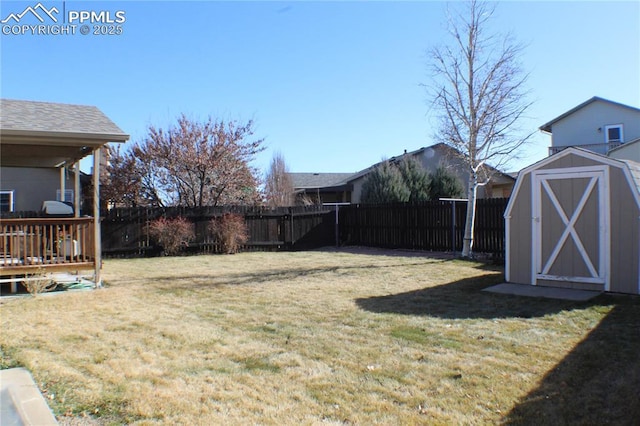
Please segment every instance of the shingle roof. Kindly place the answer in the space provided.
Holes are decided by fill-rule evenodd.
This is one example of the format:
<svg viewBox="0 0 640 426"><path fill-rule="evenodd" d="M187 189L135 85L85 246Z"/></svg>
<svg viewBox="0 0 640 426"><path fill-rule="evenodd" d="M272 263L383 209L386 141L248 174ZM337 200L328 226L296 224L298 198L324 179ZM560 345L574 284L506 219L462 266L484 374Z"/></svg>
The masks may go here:
<svg viewBox="0 0 640 426"><path fill-rule="evenodd" d="M640 163L635 162L631 160L619 160L626 164L629 169L630 172L633 180L639 193L640 193Z"/></svg>
<svg viewBox="0 0 640 426"><path fill-rule="evenodd" d="M291 177L294 188L298 189L321 188L337 186L343 185L354 173L288 173Z"/></svg>
<svg viewBox="0 0 640 426"><path fill-rule="evenodd" d="M112 141L126 141L129 137L101 111L96 106L77 105L43 102L0 99L0 131L11 131L29 133L66 134L74 134L86 136L105 136Z"/></svg>

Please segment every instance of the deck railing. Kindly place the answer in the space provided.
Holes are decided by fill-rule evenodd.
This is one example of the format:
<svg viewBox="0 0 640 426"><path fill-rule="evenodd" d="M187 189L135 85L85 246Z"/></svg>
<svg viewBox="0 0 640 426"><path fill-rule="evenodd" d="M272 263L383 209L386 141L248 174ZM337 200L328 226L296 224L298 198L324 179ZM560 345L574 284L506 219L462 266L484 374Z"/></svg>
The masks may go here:
<svg viewBox="0 0 640 426"><path fill-rule="evenodd" d="M0 276L27 274L37 269L58 270L86 269L94 267L95 258L94 235L94 225L93 218L52 218L4 219L0 220Z"/></svg>
<svg viewBox="0 0 640 426"><path fill-rule="evenodd" d="M549 146L549 155L552 155L562 151L563 150L570 147L575 147L584 149L598 153L604 155L606 155L609 151L622 145L622 142L608 142L610 143L587 144L581 144L562 146Z"/></svg>

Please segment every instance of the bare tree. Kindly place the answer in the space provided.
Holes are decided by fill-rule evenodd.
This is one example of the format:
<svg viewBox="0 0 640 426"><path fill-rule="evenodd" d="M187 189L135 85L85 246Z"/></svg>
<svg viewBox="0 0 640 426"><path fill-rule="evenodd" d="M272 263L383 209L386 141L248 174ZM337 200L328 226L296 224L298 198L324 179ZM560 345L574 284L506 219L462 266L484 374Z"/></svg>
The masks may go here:
<svg viewBox="0 0 640 426"><path fill-rule="evenodd" d="M465 225L463 257L472 257L477 188L488 183L496 169L503 167L507 161L516 157L520 149L533 133L523 135L516 127L518 121L532 104L525 99L528 93L524 88L528 75L523 72L518 58L524 47L515 43L509 35L487 34L486 29L495 9L482 1L472 0L466 3L466 10L449 18L448 31L453 41L448 45L431 49L431 63L435 78L430 95L440 120L436 137L459 151L469 171L467 215ZM487 167L490 162L494 168Z"/></svg>
<svg viewBox="0 0 640 426"><path fill-rule="evenodd" d="M203 122L194 121L183 115L177 119L177 125L170 127L166 130L150 126L147 137L133 146L129 153L130 158L136 163L132 175L139 183L139 197L152 205L176 205L194 207L230 204L253 204L259 200L257 171L249 165L256 154L262 150L263 139L249 140L253 133L253 123L250 121L243 125L236 122L226 122L210 118Z"/></svg>
<svg viewBox="0 0 640 426"><path fill-rule="evenodd" d="M277 151L273 156L270 166L265 178L265 195L267 204L272 207L289 206L294 205L294 188L288 167L282 154Z"/></svg>
<svg viewBox="0 0 640 426"><path fill-rule="evenodd" d="M101 199L113 206L133 207L147 204L142 200L141 185L141 176L138 171L135 158L123 150L118 146L116 150L105 145L105 156L108 160L106 169L106 173L101 174L100 178L101 192Z"/></svg>

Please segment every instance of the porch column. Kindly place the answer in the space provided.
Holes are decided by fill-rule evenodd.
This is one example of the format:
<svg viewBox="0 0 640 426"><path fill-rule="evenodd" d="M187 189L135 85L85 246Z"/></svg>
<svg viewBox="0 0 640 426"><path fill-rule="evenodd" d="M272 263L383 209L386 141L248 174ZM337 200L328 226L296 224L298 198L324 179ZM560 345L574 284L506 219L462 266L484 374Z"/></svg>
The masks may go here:
<svg viewBox="0 0 640 426"><path fill-rule="evenodd" d="M98 288L102 286L101 279L101 267L102 263L101 254L101 239L100 216L100 147L93 150L93 186L94 190L93 195L93 207L94 229L94 245L95 279L95 287Z"/></svg>
<svg viewBox="0 0 640 426"><path fill-rule="evenodd" d="M66 166L64 165L60 167L60 199L57 201L61 201L64 202L65 200L66 180Z"/></svg>
<svg viewBox="0 0 640 426"><path fill-rule="evenodd" d="M74 204L75 216L76 218L80 217L80 165L78 161L74 165Z"/></svg>

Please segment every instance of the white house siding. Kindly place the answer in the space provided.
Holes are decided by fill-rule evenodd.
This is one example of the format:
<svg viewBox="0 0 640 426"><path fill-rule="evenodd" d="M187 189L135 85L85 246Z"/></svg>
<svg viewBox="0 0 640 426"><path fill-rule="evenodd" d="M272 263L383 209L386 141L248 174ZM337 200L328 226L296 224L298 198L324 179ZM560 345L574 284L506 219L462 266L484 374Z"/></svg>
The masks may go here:
<svg viewBox="0 0 640 426"><path fill-rule="evenodd" d="M623 124L623 133L624 141L630 141L640 137L640 113L629 108L607 102L597 100L576 111L552 125L552 146L562 146L596 144L606 144L606 137L605 126L610 125ZM603 145L600 154L607 154Z"/></svg>

